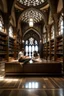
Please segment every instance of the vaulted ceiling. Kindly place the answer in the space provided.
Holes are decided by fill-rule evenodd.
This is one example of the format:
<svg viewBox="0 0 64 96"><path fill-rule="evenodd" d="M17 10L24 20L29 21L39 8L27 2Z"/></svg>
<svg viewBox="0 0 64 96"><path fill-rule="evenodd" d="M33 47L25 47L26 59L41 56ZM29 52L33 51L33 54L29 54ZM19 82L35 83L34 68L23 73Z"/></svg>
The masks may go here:
<svg viewBox="0 0 64 96"><path fill-rule="evenodd" d="M43 26L45 22L45 26L46 24L47 26L51 19L50 18L51 16L52 18L54 14L58 13L57 12L57 9L58 3L60 0L0 0L0 10L3 12L8 14L10 18L10 22L11 22L13 26L19 29L23 28L20 26L24 24L25 26L27 22L28 24L28 21L30 17L31 16L32 16L36 25L35 26L39 25L38 24L38 23L42 25ZM28 29L28 28L29 27L25 28ZM38 28L36 27L35 27L36 29ZM50 15L51 13L52 15Z"/></svg>

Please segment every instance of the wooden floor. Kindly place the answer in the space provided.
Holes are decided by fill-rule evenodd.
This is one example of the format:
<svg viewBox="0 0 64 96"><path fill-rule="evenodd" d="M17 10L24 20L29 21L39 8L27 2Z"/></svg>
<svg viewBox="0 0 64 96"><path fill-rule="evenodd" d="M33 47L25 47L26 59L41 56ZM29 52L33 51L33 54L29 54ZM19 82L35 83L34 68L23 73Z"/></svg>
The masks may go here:
<svg viewBox="0 0 64 96"><path fill-rule="evenodd" d="M2 67L0 64L0 96L64 96L64 77L20 77L22 78L16 77L17 78L13 77L15 78L10 77L12 78L8 77L4 77L5 73L5 70L4 63Z"/></svg>
<svg viewBox="0 0 64 96"><path fill-rule="evenodd" d="M56 78L56 77L54 78L52 77L53 78L49 77L45 78L47 77L35 77L37 78L33 77L29 77L31 78L27 77L25 78L0 78L0 96L64 96L64 78L59 78L61 77Z"/></svg>

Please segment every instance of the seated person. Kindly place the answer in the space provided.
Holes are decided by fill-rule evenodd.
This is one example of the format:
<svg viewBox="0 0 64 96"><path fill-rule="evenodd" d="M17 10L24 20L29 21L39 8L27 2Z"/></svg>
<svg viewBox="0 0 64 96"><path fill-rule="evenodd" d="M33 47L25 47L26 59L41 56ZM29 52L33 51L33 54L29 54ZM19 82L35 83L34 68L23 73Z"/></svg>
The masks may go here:
<svg viewBox="0 0 64 96"><path fill-rule="evenodd" d="M18 55L18 59L21 59L19 58L24 56L24 55L22 51L20 51Z"/></svg>
<svg viewBox="0 0 64 96"><path fill-rule="evenodd" d="M37 51L34 51L32 60L35 62L42 62L41 58L40 57L40 56Z"/></svg>
<svg viewBox="0 0 64 96"><path fill-rule="evenodd" d="M24 56L24 50L23 48L20 52L19 50L18 56L18 60L21 59L19 58Z"/></svg>
<svg viewBox="0 0 64 96"><path fill-rule="evenodd" d="M28 56L24 56L23 52L21 50L18 55L18 61L20 62L24 62L24 64L28 62L30 59Z"/></svg>
<svg viewBox="0 0 64 96"><path fill-rule="evenodd" d="M33 56L35 59L39 58L39 55L37 51L34 51Z"/></svg>

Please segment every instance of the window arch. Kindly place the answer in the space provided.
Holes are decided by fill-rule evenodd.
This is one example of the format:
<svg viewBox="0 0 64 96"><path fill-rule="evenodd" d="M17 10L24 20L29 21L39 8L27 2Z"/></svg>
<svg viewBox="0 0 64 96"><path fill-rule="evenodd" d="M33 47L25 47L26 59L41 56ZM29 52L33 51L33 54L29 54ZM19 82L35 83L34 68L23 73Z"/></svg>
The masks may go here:
<svg viewBox="0 0 64 96"><path fill-rule="evenodd" d="M54 39L54 25L52 25L51 28L51 39Z"/></svg>
<svg viewBox="0 0 64 96"><path fill-rule="evenodd" d="M63 33L63 18L64 17L60 16L59 21L59 31L58 35L62 35Z"/></svg>
<svg viewBox="0 0 64 96"><path fill-rule="evenodd" d="M43 43L46 43L46 28L44 24L43 31Z"/></svg>
<svg viewBox="0 0 64 96"><path fill-rule="evenodd" d="M29 38L29 39L25 41L25 55L31 57L33 56L33 52L36 51L38 52L39 48L38 47L38 41L36 40L32 37Z"/></svg>
<svg viewBox="0 0 64 96"><path fill-rule="evenodd" d="M4 32L3 23L4 25L3 20L3 19L1 15L0 16L0 31L3 32Z"/></svg>
<svg viewBox="0 0 64 96"><path fill-rule="evenodd" d="M12 37L13 39L13 29L11 25L9 28L9 37Z"/></svg>

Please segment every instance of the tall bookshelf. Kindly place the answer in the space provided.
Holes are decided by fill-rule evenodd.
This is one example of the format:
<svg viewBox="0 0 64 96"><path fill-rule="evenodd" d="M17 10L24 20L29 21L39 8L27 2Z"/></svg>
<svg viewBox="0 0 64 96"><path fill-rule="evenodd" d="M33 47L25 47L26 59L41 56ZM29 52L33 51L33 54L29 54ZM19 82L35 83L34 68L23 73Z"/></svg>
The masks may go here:
<svg viewBox="0 0 64 96"><path fill-rule="evenodd" d="M16 56L18 59L18 54L21 49L21 39L20 35L21 37L20 32L21 31L17 32L16 43Z"/></svg>
<svg viewBox="0 0 64 96"><path fill-rule="evenodd" d="M9 48L9 57L13 57L14 55L14 38L9 37L9 46L8 44Z"/></svg>
<svg viewBox="0 0 64 96"><path fill-rule="evenodd" d="M54 60L54 45L55 47L54 43L54 39L53 39L49 42L51 42L51 55L50 53L51 57L51 60Z"/></svg>
<svg viewBox="0 0 64 96"><path fill-rule="evenodd" d="M56 39L57 39L57 52L56 50L57 59L55 60L63 62L63 19L62 14L59 19L58 26L58 31Z"/></svg>
<svg viewBox="0 0 64 96"><path fill-rule="evenodd" d="M0 31L0 61L6 61L7 48L7 34L5 34L5 33Z"/></svg>
<svg viewBox="0 0 64 96"><path fill-rule="evenodd" d="M47 44L47 60L50 60L50 41L48 41Z"/></svg>
<svg viewBox="0 0 64 96"><path fill-rule="evenodd" d="M2 16L0 14L0 61L6 61L8 59L6 58L7 52L7 35L5 31L4 30L4 24Z"/></svg>
<svg viewBox="0 0 64 96"><path fill-rule="evenodd" d="M46 37L44 35L46 34L43 33L43 37L45 37L47 39L47 42L44 43L43 41L43 53L44 53L44 57L46 57L46 55L48 60L55 60L60 62L63 63L63 18L62 15L59 18L58 20L60 21L58 22L58 30L56 34L56 37L54 33L55 33L54 23L52 25L50 25L51 26L51 29L50 29L50 37L49 36ZM43 40L46 40L43 38ZM55 41L55 38L56 38L56 41ZM55 50L55 47L56 47L56 50ZM55 56L56 56L56 59L55 59ZM51 39L49 40L49 39ZM55 42L57 42L55 43ZM55 37L54 36L55 36ZM56 52L55 52L56 51Z"/></svg>

